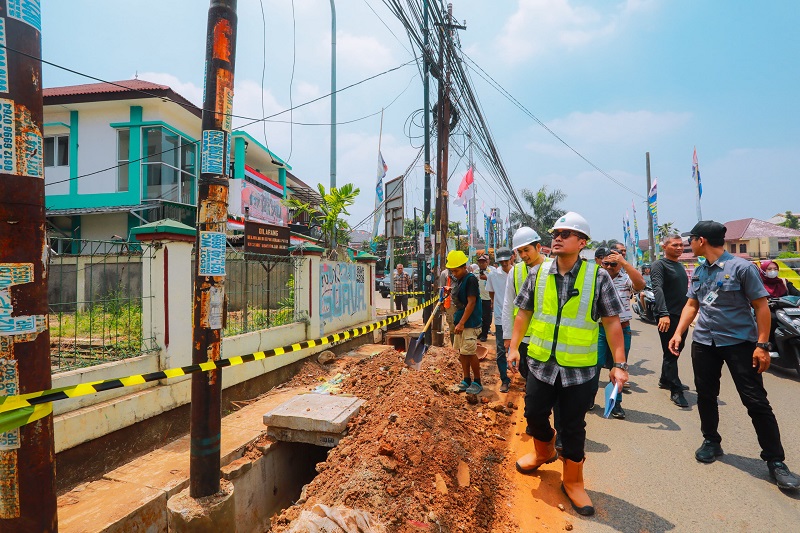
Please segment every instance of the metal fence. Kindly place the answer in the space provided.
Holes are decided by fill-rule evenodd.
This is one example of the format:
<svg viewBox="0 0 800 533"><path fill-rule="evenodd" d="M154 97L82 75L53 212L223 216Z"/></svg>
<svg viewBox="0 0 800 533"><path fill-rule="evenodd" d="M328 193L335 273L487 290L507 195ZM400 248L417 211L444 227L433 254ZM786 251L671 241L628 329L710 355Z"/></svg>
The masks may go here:
<svg viewBox="0 0 800 533"><path fill-rule="evenodd" d="M287 257L247 253L238 251L229 251L226 261L225 291L227 302L227 316L224 335L231 336L301 321L295 297L302 289L299 273L303 258L292 256Z"/></svg>
<svg viewBox="0 0 800 533"><path fill-rule="evenodd" d="M157 350L151 331L144 332L142 322L142 305L151 305L153 301L143 301L143 284L149 284L150 280L143 280L143 262L152 260L151 249L148 243L109 241L94 241L71 239L60 239L50 244L48 285L49 322L51 350L51 368L53 373L134 357Z"/></svg>

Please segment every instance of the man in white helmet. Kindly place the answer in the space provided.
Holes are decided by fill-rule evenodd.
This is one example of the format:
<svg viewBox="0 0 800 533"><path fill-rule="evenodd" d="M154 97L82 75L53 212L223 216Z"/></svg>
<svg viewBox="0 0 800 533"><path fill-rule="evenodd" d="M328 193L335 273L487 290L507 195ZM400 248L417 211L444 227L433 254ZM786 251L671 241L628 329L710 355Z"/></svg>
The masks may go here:
<svg viewBox="0 0 800 533"><path fill-rule="evenodd" d="M577 213L569 212L556 221L552 229L552 252L555 258L532 268L515 301L519 310L514 322L510 349L507 357L512 373L520 360L519 345L524 336L530 336L530 341L524 362L530 369L526 383L525 416L533 434L534 451L519 458L515 467L521 474L531 474L543 464L555 461L559 455L555 447L555 433L548 419L557 401L560 408L563 469L562 488L577 513L588 516L594 514L594 507L584 487L583 468L585 457L585 417L592 392L592 381L597 369L598 321L602 321L615 363L609 378L621 388L628 378L622 331L619 315L624 309L608 273L594 263L581 260L580 253L591 236L588 222Z"/></svg>
<svg viewBox="0 0 800 533"><path fill-rule="evenodd" d="M502 322L502 313L508 277L513 268L513 252L507 247L496 248L495 256L500 266L489 273L486 288L490 296L490 305L493 312L495 327L496 361L501 380L500 392L505 393L509 392L510 382L507 372L507 365Z"/></svg>
<svg viewBox="0 0 800 533"><path fill-rule="evenodd" d="M517 313L517 309L514 304L514 300L528 275L530 268L543 262L545 258L540 254L541 246L541 239L537 232L529 227L523 226L516 231L512 240L513 251L517 253L521 261L515 264L507 280L502 312L503 339L506 352L508 351L511 341L514 319ZM519 349L521 353L526 353L527 349L528 337L522 339ZM520 372L524 378L527 378L527 366L521 366Z"/></svg>

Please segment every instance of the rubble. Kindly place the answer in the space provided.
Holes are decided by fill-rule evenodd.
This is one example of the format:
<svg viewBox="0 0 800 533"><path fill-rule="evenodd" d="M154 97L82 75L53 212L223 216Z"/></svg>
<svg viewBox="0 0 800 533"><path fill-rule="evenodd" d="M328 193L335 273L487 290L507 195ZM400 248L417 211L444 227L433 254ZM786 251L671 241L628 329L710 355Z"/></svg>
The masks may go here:
<svg viewBox="0 0 800 533"><path fill-rule="evenodd" d="M427 351L420 371L406 371L402 354L391 348L368 359L337 359L335 371L347 377L339 384L342 394L351 394L367 401L348 426L348 435L329 453L326 461L317 465L318 476L306 486L302 499L272 519L272 532L286 532L303 511L310 511L317 504L365 511L386 527L388 533L424 530L447 532L519 531L506 502L514 495L506 440L514 427L509 416L515 410L503 402L497 404L486 391L481 397L485 402L452 392L453 385L461 379L458 358L450 348L432 348ZM309 374L303 369L299 376Z"/></svg>

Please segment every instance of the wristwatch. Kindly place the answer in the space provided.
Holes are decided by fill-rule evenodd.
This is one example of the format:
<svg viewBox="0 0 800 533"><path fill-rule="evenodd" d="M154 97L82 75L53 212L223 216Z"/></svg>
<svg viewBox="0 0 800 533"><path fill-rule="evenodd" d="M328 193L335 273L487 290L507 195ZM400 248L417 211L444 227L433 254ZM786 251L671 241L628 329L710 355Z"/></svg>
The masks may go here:
<svg viewBox="0 0 800 533"><path fill-rule="evenodd" d="M762 342L757 342L755 347L761 348L767 351L771 351L772 347L771 343L770 342L760 343Z"/></svg>
<svg viewBox="0 0 800 533"><path fill-rule="evenodd" d="M627 372L628 370L628 364L625 362L621 363L614 363L613 367L616 368L622 369L622 370Z"/></svg>

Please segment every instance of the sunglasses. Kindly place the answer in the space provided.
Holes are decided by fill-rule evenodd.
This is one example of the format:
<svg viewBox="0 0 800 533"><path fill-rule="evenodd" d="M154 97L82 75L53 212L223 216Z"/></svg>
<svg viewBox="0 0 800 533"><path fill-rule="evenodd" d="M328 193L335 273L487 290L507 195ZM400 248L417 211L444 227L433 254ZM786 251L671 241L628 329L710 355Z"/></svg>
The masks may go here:
<svg viewBox="0 0 800 533"><path fill-rule="evenodd" d="M559 237L563 240L567 240L570 236L574 234L574 235L579 236L579 234L573 231L564 229L565 230L553 230L551 233L552 237L555 238Z"/></svg>
<svg viewBox="0 0 800 533"><path fill-rule="evenodd" d="M616 262L604 262L601 264L605 267L614 267L618 266L618 263Z"/></svg>
<svg viewBox="0 0 800 533"><path fill-rule="evenodd" d="M688 237L688 243L690 243L690 245L693 240L698 240L700 237L701 236L691 235L689 236Z"/></svg>

